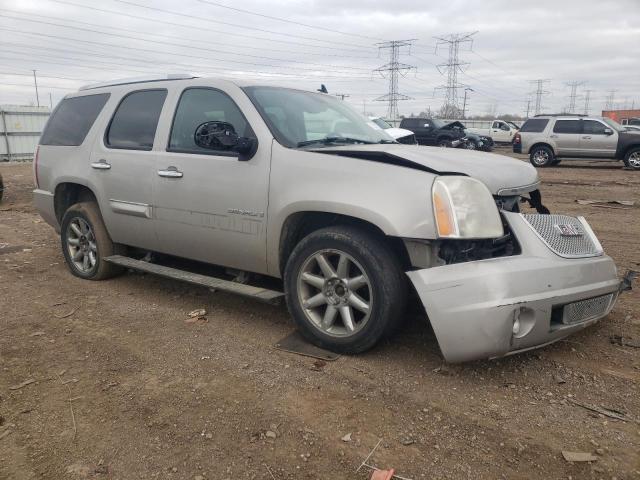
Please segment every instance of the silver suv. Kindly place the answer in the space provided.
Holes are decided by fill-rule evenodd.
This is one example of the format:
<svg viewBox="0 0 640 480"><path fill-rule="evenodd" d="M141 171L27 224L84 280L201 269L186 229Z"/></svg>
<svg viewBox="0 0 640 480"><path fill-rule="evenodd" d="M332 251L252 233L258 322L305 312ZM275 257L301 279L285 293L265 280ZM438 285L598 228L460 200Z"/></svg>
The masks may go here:
<svg viewBox="0 0 640 480"><path fill-rule="evenodd" d="M36 184L35 203L43 218L61 234L62 250L71 273L87 280L102 280L131 268L272 302L284 297L298 329L314 344L337 351L354 353L366 350L399 327L409 298L420 301L448 362L501 356L554 342L597 321L612 309L619 289L615 264L603 251L585 218L549 214L541 202L537 170L519 160L484 153L399 144L342 100L321 93L185 76L90 86L65 97L53 113L42 136L34 164ZM176 256L208 264L206 273L187 270ZM519 213L520 201L529 201L541 214Z"/></svg>
<svg viewBox="0 0 640 480"><path fill-rule="evenodd" d="M513 151L517 153L527 153L530 157L530 162L536 167L545 167L558 164L563 158L594 158L599 159L622 160L629 169L640 170L640 132L634 132L606 117L591 117L576 115L539 115L526 121L514 138Z"/></svg>

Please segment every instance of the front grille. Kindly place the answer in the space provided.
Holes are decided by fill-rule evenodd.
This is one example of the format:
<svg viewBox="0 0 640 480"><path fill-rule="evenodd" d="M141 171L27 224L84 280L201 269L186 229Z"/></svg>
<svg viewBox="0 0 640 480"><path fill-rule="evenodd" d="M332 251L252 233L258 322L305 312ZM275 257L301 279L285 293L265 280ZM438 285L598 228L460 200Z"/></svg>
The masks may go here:
<svg viewBox="0 0 640 480"><path fill-rule="evenodd" d="M568 216L551 214L547 215L529 214L523 214L523 217L542 240L553 252L560 256L568 258L585 257L601 255L602 252L598 243L593 236L592 232L586 230L584 225L576 218Z"/></svg>
<svg viewBox="0 0 640 480"><path fill-rule="evenodd" d="M607 313L614 300L614 293L581 301L565 305L563 310L562 323L567 324L573 324L582 322L601 317Z"/></svg>

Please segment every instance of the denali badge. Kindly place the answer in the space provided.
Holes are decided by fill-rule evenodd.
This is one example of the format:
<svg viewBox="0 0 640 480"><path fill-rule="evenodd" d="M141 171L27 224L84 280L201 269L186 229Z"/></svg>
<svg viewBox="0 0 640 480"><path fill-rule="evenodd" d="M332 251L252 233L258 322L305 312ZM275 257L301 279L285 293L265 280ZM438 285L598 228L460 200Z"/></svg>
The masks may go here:
<svg viewBox="0 0 640 480"><path fill-rule="evenodd" d="M561 236L572 237L578 236L582 236L583 232L579 226L572 224L555 224L554 226L559 232Z"/></svg>

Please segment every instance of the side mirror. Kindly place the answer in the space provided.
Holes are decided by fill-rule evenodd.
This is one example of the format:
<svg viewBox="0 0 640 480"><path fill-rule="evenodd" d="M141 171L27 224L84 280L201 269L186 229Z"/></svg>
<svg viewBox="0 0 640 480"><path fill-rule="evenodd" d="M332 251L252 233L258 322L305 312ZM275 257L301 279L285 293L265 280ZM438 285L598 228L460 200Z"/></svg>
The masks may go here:
<svg viewBox="0 0 640 480"><path fill-rule="evenodd" d="M197 127L194 133L194 142L198 147L211 150L216 150L231 151L239 153L239 160L245 161L251 158L257 148L257 139L238 136L232 124L220 121L209 121L201 124Z"/></svg>
<svg viewBox="0 0 640 480"><path fill-rule="evenodd" d="M613 134L613 130L609 128L605 128L604 130L604 134L607 135L611 135Z"/></svg>

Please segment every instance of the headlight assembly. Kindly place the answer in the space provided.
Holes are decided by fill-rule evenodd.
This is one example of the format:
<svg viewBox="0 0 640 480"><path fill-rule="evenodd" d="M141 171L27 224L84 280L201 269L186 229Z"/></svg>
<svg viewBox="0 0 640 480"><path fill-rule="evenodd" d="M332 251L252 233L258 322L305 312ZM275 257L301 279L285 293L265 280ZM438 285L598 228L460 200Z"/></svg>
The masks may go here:
<svg viewBox="0 0 640 480"><path fill-rule="evenodd" d="M473 178L462 176L438 176L433 183L432 192L433 206L437 229L439 238L468 239L497 238L504 234L502 222L495 202L490 192L483 183Z"/></svg>

